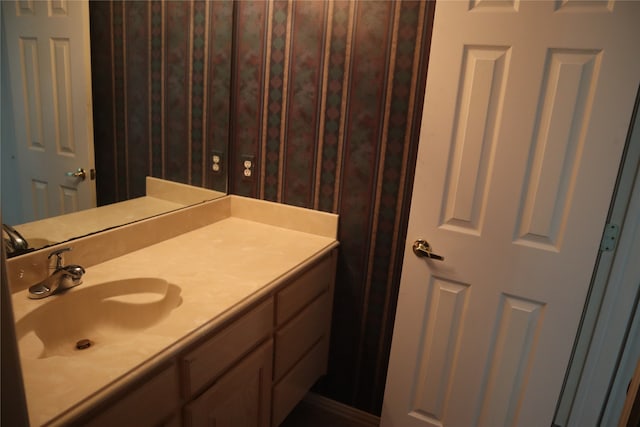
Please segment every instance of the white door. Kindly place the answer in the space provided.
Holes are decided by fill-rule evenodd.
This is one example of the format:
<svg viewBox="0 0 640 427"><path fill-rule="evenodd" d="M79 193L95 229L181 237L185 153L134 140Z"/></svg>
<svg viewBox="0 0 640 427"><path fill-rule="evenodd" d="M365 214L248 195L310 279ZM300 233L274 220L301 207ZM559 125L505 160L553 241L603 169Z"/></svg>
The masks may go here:
<svg viewBox="0 0 640 427"><path fill-rule="evenodd" d="M382 427L439 426L550 426L590 281L640 79L640 1L437 1L414 189L382 417ZM443 261L415 257L411 246L417 238L426 239Z"/></svg>
<svg viewBox="0 0 640 427"><path fill-rule="evenodd" d="M17 150L19 193L26 222L67 213L96 206L95 183L91 176L94 165L88 1L19 1L1 2L9 61L9 73ZM80 168L86 170L86 179L66 174L75 172ZM12 108L3 104L2 108Z"/></svg>

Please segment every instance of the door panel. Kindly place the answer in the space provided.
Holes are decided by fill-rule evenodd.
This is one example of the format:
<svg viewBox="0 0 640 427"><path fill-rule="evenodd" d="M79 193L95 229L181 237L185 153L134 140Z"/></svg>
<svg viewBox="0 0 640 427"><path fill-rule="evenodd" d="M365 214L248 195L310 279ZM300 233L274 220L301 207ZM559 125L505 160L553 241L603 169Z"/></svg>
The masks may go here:
<svg viewBox="0 0 640 427"><path fill-rule="evenodd" d="M600 53L596 51L550 49L545 66L543 87L538 104L538 117L536 121L532 150L527 162L527 176L522 199L523 203L518 219L516 243L532 246L548 250L558 250L564 233L577 171L584 148L585 134L596 84L594 76L598 74L600 62Z"/></svg>
<svg viewBox="0 0 640 427"><path fill-rule="evenodd" d="M495 340L487 366L489 367L487 382L481 397L482 403L478 425L488 427L493 426L512 425L518 405L522 396L523 385L528 381L526 377L530 369L531 356L536 350L536 338L539 331L541 314L544 304L502 294L500 299L499 314L494 328Z"/></svg>
<svg viewBox="0 0 640 427"><path fill-rule="evenodd" d="M418 356L419 374L415 377L414 392L412 398L412 410L418 414L426 415L431 414L441 418L446 403L447 391L451 384L451 375L453 371L453 361L457 359L459 348L459 339L464 317L465 306L468 301L469 289L467 285L433 277L430 289L429 305L424 312L428 318L424 320L425 327L420 338L422 345Z"/></svg>
<svg viewBox="0 0 640 427"><path fill-rule="evenodd" d="M406 247L382 418L382 426L550 426L586 296L640 78L640 59L636 42L640 37L640 2L520 1L437 2L420 142ZM443 262L413 256L412 243L420 237L429 241L434 252L445 257Z"/></svg>
<svg viewBox="0 0 640 427"><path fill-rule="evenodd" d="M442 225L449 229L476 235L480 235L487 199L487 183L492 171L493 155L496 144L497 126L502 115L502 107L506 80L505 71L508 67L510 50L503 47L491 47L465 46L462 61L463 70L458 90L459 96L458 104L454 113L452 155L448 165L449 175L445 185L445 199Z"/></svg>

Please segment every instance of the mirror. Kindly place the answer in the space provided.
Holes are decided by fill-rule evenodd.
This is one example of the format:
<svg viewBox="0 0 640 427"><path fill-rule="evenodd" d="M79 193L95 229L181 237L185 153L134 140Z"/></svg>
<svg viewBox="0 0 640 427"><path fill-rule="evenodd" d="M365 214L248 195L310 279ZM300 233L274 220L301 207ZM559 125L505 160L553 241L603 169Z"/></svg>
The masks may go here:
<svg viewBox="0 0 640 427"><path fill-rule="evenodd" d="M228 151L233 15L233 2L117 2L113 1L69 2L48 10L45 2L3 2L2 25L2 192L2 219L18 232L22 230L31 250L158 214L227 193L226 160ZM55 173L63 180L53 196L44 194L48 181L42 177L59 162L51 157L32 163L24 159L18 140L35 141L39 131L42 136L42 147L30 145L29 150L45 152L52 144L68 158L74 158L81 139L82 129L75 131L75 145L66 151L60 135L66 132L58 125L47 130L46 108L59 115L69 110L67 123L79 115L69 107L65 110L63 93L72 93L81 66L74 66L76 47L72 34L67 45L59 38L46 50L50 37L40 30L48 25L25 20L48 14L68 15L68 19L89 21L90 79L92 111L88 120L93 122L93 148L89 147L89 166L74 163ZM180 203L175 198L155 200L153 206L141 202L149 198L158 199L158 186L164 196L167 188L179 188ZM77 195L84 186L96 189L88 205ZM23 30L20 43L11 44L12 34ZM17 14L26 21L11 25ZM35 117L34 106L39 101L43 105ZM39 130L33 117L40 120L45 131ZM53 71L42 68L51 63ZM111 218L108 223L101 221L104 216ZM22 128L16 128L13 123L22 123ZM76 213L78 207L90 208ZM7 237L8 229L3 229L3 237ZM188 189L184 184L200 188Z"/></svg>

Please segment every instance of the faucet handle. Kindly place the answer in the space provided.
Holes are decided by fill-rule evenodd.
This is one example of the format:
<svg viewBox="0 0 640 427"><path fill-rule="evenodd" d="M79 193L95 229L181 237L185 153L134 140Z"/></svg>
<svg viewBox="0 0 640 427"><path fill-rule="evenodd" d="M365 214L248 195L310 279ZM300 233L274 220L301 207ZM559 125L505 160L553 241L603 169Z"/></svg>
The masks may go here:
<svg viewBox="0 0 640 427"><path fill-rule="evenodd" d="M76 265L67 265L61 269L65 271L72 283L66 287L71 287L76 286L82 283L82 278L86 271L82 266Z"/></svg>
<svg viewBox="0 0 640 427"><path fill-rule="evenodd" d="M71 251L73 249L70 247L65 247L60 249L53 251L48 255L48 259L50 259L54 256L56 256L56 264L55 269L61 269L63 266L63 255L61 255L65 252Z"/></svg>

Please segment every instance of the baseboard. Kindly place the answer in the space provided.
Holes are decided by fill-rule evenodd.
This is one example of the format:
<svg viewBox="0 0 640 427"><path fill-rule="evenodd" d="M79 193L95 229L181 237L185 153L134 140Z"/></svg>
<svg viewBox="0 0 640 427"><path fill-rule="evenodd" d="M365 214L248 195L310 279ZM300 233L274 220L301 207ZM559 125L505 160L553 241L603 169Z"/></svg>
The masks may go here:
<svg viewBox="0 0 640 427"><path fill-rule="evenodd" d="M378 427L380 423L380 417L374 415L325 397L309 391L305 396L303 400L304 403L318 408L327 412L343 418L361 427Z"/></svg>

